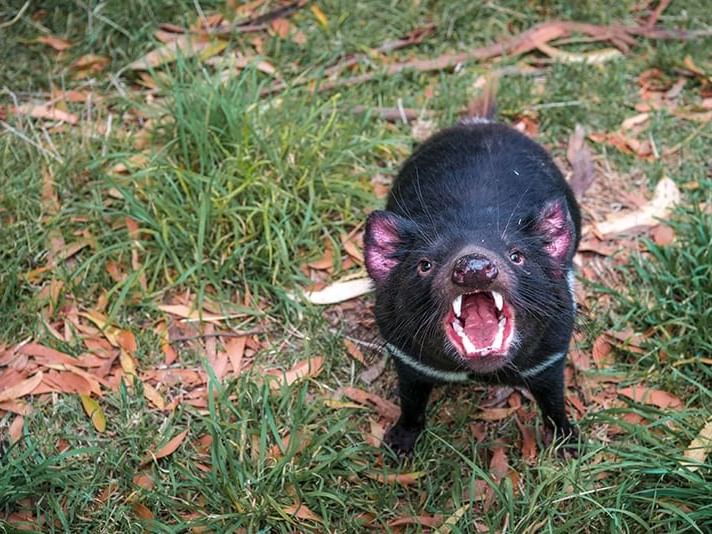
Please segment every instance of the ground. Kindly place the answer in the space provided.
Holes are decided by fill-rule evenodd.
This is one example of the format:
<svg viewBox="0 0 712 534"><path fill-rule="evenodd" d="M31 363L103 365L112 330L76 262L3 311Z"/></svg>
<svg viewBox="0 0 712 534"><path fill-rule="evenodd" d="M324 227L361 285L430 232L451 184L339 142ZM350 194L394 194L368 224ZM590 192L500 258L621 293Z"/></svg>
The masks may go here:
<svg viewBox="0 0 712 534"><path fill-rule="evenodd" d="M55 532L407 531L472 532L709 532L712 527L710 443L712 439L712 231L710 146L712 109L711 14L706 1L569 2L370 1L274 2L132 0L124 2L11 2L0 7L4 67L0 71L0 257L0 528ZM586 226L578 264L579 321L567 368L567 404L586 444L578 458L565 458L543 442L542 424L526 391L457 385L438 389L414 457L400 462L378 445L397 413L393 366L380 357L369 293L328 305L312 304L304 295L339 281L365 277L360 240L366 213L380 206L399 165L422 137L459 117L496 73L499 118L543 142L579 191ZM599 26L570 26L555 21L575 21Z"/></svg>

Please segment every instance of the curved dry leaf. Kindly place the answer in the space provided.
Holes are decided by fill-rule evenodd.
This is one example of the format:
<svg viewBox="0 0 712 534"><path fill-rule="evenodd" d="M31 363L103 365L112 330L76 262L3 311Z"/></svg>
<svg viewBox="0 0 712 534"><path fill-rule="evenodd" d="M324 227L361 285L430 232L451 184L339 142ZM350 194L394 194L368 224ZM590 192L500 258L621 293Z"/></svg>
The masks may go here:
<svg viewBox="0 0 712 534"><path fill-rule="evenodd" d="M472 505L468 503L464 505L459 508L444 522L442 526L438 528L435 532L435 534L448 534L452 531L452 527L454 527L471 507Z"/></svg>
<svg viewBox="0 0 712 534"><path fill-rule="evenodd" d="M668 392L639 385L618 389L618 394L629 398L637 402L656 406L662 409L669 408L677 409L683 407L683 402L676 396Z"/></svg>
<svg viewBox="0 0 712 534"><path fill-rule="evenodd" d="M14 107L15 114L27 115L34 118L65 122L74 125L79 122L79 117L75 114L58 109L45 104L36 105L26 104Z"/></svg>
<svg viewBox="0 0 712 534"><path fill-rule="evenodd" d="M9 387L0 392L0 402L3 402L17 399L33 392L39 385L42 381L43 377L43 372L40 371L31 377Z"/></svg>
<svg viewBox="0 0 712 534"><path fill-rule="evenodd" d="M104 432L106 429L106 417L101 407L98 402L87 395L79 395L84 409L87 414L91 419L93 425L98 432Z"/></svg>
<svg viewBox="0 0 712 534"><path fill-rule="evenodd" d="M183 442L189 431L189 429L187 429L182 432L178 434L170 440L153 455L153 458L157 460L158 459L171 455L181 444Z"/></svg>
<svg viewBox="0 0 712 534"><path fill-rule="evenodd" d="M336 282L318 291L309 292L305 293L307 300L314 304L324 305L329 304L334 304L355 298L371 292L374 288L370 278L361 278L358 279L340 282Z"/></svg>
<svg viewBox="0 0 712 534"><path fill-rule="evenodd" d="M207 35L193 34L181 34L174 40L151 51L139 59L128 65L126 69L135 70L148 70L175 61L178 56L186 58L198 56L203 60L215 55L223 51L227 45L227 41L215 40L210 40Z"/></svg>
<svg viewBox="0 0 712 534"><path fill-rule="evenodd" d="M288 386L303 378L310 377L314 377L318 376L322 369L324 358L319 356L297 362L291 369L285 372L274 370L268 371L266 374L277 378L277 380L272 380L270 383L270 389L278 389L283 386Z"/></svg>
<svg viewBox="0 0 712 534"><path fill-rule="evenodd" d="M143 382L143 387L144 397L159 410L164 410L166 406L165 400L164 399L157 389L147 382Z"/></svg>
<svg viewBox="0 0 712 534"><path fill-rule="evenodd" d="M357 403L371 407L378 413L390 421L396 421L400 415L400 408L395 404L372 393L353 387L347 387L343 389L343 394Z"/></svg>
<svg viewBox="0 0 712 534"><path fill-rule="evenodd" d="M652 200L638 210L620 215L615 215L602 222L596 224L597 231L601 236L606 237L628 231L634 228L642 228L657 225L660 219L665 219L670 215L671 209L681 201L681 194L676 184L670 178L664 177L656 186Z"/></svg>
<svg viewBox="0 0 712 534"><path fill-rule="evenodd" d="M283 511L288 514L300 519L319 522L323 522L323 519L318 515L312 511L305 505L301 503L297 503L283 508Z"/></svg>
<svg viewBox="0 0 712 534"><path fill-rule="evenodd" d="M71 42L65 39L51 35L44 35L46 36L41 36L36 39L37 42L44 44L60 52L65 50L73 46Z"/></svg>
<svg viewBox="0 0 712 534"><path fill-rule="evenodd" d="M411 516L401 517L390 521L386 524L390 528L400 527L401 526L416 525L429 528L436 528L442 524L444 519L442 515L421 515L417 516Z"/></svg>
<svg viewBox="0 0 712 534"><path fill-rule="evenodd" d="M144 505L140 503L133 503L131 506L135 514L139 519L148 520L152 520L154 517L153 513Z"/></svg>
<svg viewBox="0 0 712 534"><path fill-rule="evenodd" d="M10 425L8 431L8 435L10 443L13 444L17 442L21 439L24 423L24 417L21 415L17 415L14 419Z"/></svg>
<svg viewBox="0 0 712 534"><path fill-rule="evenodd" d="M705 461L707 457L712 451L712 417L700 431L698 435L693 439L688 447L684 452L684 457L692 461L691 463L682 463L689 471L696 471Z"/></svg>
<svg viewBox="0 0 712 534"><path fill-rule="evenodd" d="M387 474L372 472L367 472L365 473L367 477L378 482L386 484L399 484L403 486L410 486L416 484L417 480L428 474L426 471L415 471L417 472Z"/></svg>

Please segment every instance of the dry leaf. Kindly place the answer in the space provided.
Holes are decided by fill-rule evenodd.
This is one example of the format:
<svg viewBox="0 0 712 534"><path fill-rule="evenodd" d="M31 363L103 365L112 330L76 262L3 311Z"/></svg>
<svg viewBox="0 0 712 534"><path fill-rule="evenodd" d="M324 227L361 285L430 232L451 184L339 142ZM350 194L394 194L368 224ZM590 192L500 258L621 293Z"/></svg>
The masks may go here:
<svg viewBox="0 0 712 534"><path fill-rule="evenodd" d="M371 479L386 484L399 484L403 486L410 486L416 484L417 480L428 473L425 471L415 471L417 472L384 474L375 472L366 472L365 475Z"/></svg>
<svg viewBox="0 0 712 534"><path fill-rule="evenodd" d="M181 444L183 442L189 431L189 428L178 434L170 440L154 454L152 455L149 453L143 463L145 463L152 458L155 460L166 457L172 454Z"/></svg>
<svg viewBox="0 0 712 534"><path fill-rule="evenodd" d="M88 77L89 75L98 73L104 70L111 60L107 57L94 54L87 54L76 60L69 68L75 72L74 77L77 78L81 78Z"/></svg>
<svg viewBox="0 0 712 534"><path fill-rule="evenodd" d="M471 507L472 505L468 503L462 506L455 511L435 532L435 534L450 534L452 531L452 527L454 527Z"/></svg>
<svg viewBox="0 0 712 534"><path fill-rule="evenodd" d="M283 511L288 514L300 519L318 522L323 522L323 519L318 515L312 511L305 505L301 503L297 503L283 508Z"/></svg>
<svg viewBox="0 0 712 534"><path fill-rule="evenodd" d="M619 389L617 394L630 398L636 402L648 404L656 406L662 409L669 408L677 409L683 406L681 399L671 393L661 390L654 389L639 385L635 385L630 387Z"/></svg>
<svg viewBox="0 0 712 534"><path fill-rule="evenodd" d="M24 104L14 108L15 113L23 115L27 115L34 118L56 121L66 122L73 125L79 123L79 117L74 114L58 109L46 104L32 105L34 104Z"/></svg>
<svg viewBox="0 0 712 534"><path fill-rule="evenodd" d="M301 379L307 377L316 377L321 371L324 362L324 358L319 356L310 358L296 363L291 369L285 372L275 370L271 370L265 374L278 378L277 379L270 382L270 389L278 389L284 386L288 386Z"/></svg>
<svg viewBox="0 0 712 534"><path fill-rule="evenodd" d="M412 525L416 525L428 528L436 528L442 524L444 519L442 515L420 515L418 516L411 516L401 517L390 521L386 524L390 528Z"/></svg>
<svg viewBox="0 0 712 534"><path fill-rule="evenodd" d="M318 291L309 292L305 293L307 300L314 304L322 305L338 303L358 297L373 291L373 285L370 278L363 278L341 282L336 282Z"/></svg>
<svg viewBox="0 0 712 534"><path fill-rule="evenodd" d="M567 158L572 168L572 174L569 183L577 199L581 199L583 195L590 187L593 183L596 177L594 164L592 154L588 146L586 145L584 128L581 125L577 124L574 131L570 136L567 151Z"/></svg>
<svg viewBox="0 0 712 534"><path fill-rule="evenodd" d="M245 315L242 313L236 313L223 315L219 315L204 311L196 310L189 306L181 304L175 305L162 305L156 306L162 311L185 319L189 321L220 322L232 318L237 318Z"/></svg>
<svg viewBox="0 0 712 534"><path fill-rule="evenodd" d="M357 388L349 387L343 388L343 394L352 400L360 404L372 407L378 413L385 418L392 422L396 421L400 415L400 408L395 404L372 393Z"/></svg>
<svg viewBox="0 0 712 534"><path fill-rule="evenodd" d="M364 355L358 346L352 341L345 338L343 342L349 355L354 359L360 363L365 365L366 364Z"/></svg>
<svg viewBox="0 0 712 534"><path fill-rule="evenodd" d="M158 410L163 410L167 407L165 401L159 391L147 382L143 382L143 387L144 397L155 406Z"/></svg>
<svg viewBox="0 0 712 534"><path fill-rule="evenodd" d="M240 374L242 366L242 357L243 359L247 338L247 336L240 336L242 337L233 338L228 341L225 346L225 350L235 376Z"/></svg>
<svg viewBox="0 0 712 534"><path fill-rule="evenodd" d="M24 424L24 417L21 415L17 415L12 422L9 427L8 431L8 435L10 444L14 444L18 442L22 437L22 433Z"/></svg>
<svg viewBox="0 0 712 534"><path fill-rule="evenodd" d="M670 226L663 224L655 226L652 230L652 236L653 240L657 245L662 246L666 246L671 244L674 242L675 234L674 230Z"/></svg>
<svg viewBox="0 0 712 534"><path fill-rule="evenodd" d="M712 417L700 431L698 435L691 442L688 447L684 452L684 457L692 461L691 463L682 463L690 471L697 471L705 461L712 450Z"/></svg>
<svg viewBox="0 0 712 534"><path fill-rule="evenodd" d="M0 391L0 402L11 401L32 393L39 385L42 381L43 377L43 372L40 371L31 377L21 381Z"/></svg>
<svg viewBox="0 0 712 534"><path fill-rule="evenodd" d="M493 449L489 467L490 474L491 474L494 481L499 482L506 476L509 470L509 466L505 448L502 446L498 446Z"/></svg>
<svg viewBox="0 0 712 534"><path fill-rule="evenodd" d="M291 26L290 22L284 18L279 18L271 21L270 25L272 29L280 38L285 39L289 34Z"/></svg>
<svg viewBox="0 0 712 534"><path fill-rule="evenodd" d="M186 58L198 56L203 60L218 54L224 50L227 45L227 41L215 40L210 40L206 35L188 34L181 34L173 41L159 47L153 50L141 58L129 64L127 68L133 70L148 70L176 60L178 56Z"/></svg>
<svg viewBox="0 0 712 534"><path fill-rule="evenodd" d="M602 369L611 364L613 359L611 355L612 351L612 345L608 342L606 334L601 334L595 339L592 350L592 357L598 369Z"/></svg>
<svg viewBox="0 0 712 534"><path fill-rule="evenodd" d="M106 418L102 409L98 402L87 395L79 395L84 409L87 414L91 419L93 425L97 431L103 433L106 429Z"/></svg>
<svg viewBox="0 0 712 534"><path fill-rule="evenodd" d="M154 486L155 482L151 476L146 473L139 473L133 477L133 482L134 484L147 490L151 490Z"/></svg>
<svg viewBox="0 0 712 534"><path fill-rule="evenodd" d="M652 200L638 210L628 213L610 216L603 222L596 224L597 233L605 237L622 233L633 229L653 226L658 224L660 219L664 220L670 215L671 209L681 201L681 195L677 186L671 179L664 177L656 186Z"/></svg>
<svg viewBox="0 0 712 534"><path fill-rule="evenodd" d="M514 407L502 408L489 408L482 411L474 415L474 419L492 422L493 421L499 421L507 418L513 413L519 409L519 405Z"/></svg>
<svg viewBox="0 0 712 534"><path fill-rule="evenodd" d="M649 113L640 113L624 120L621 125L621 130L628 130L646 123L649 119L650 115Z"/></svg>
<svg viewBox="0 0 712 534"><path fill-rule="evenodd" d="M51 47L56 50L61 52L71 47L72 43L65 39L50 35L45 36L41 36L36 39L37 42L44 44Z"/></svg>
<svg viewBox="0 0 712 534"><path fill-rule="evenodd" d="M153 513L144 505L140 503L134 502L131 506L135 514L139 519L148 520L152 520L154 517Z"/></svg>
<svg viewBox="0 0 712 534"><path fill-rule="evenodd" d="M323 12L316 3L312 3L310 8L315 17L319 23L324 29L328 29L329 24L327 16Z"/></svg>

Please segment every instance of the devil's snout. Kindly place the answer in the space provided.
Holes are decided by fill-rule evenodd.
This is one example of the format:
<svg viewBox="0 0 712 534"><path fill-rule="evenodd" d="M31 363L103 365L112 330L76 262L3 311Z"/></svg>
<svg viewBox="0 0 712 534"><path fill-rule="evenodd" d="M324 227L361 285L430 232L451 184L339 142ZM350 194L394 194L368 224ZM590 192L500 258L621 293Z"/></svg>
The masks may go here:
<svg viewBox="0 0 712 534"><path fill-rule="evenodd" d="M480 254L471 254L460 257L456 260L453 267L452 276L452 281L457 285L466 287L477 288L485 287L498 276L498 271L496 265L488 258Z"/></svg>

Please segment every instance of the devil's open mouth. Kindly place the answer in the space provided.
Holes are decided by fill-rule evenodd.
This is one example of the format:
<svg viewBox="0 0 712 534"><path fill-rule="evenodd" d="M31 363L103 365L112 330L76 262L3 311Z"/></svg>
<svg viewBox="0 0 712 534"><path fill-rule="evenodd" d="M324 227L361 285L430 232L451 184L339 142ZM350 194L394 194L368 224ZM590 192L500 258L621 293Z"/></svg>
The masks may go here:
<svg viewBox="0 0 712 534"><path fill-rule="evenodd" d="M462 356L469 359L480 358L488 356L501 356L506 355L514 332L514 316L512 308L505 300L501 294L495 291L481 291L459 295L453 302L450 309L445 318L445 330L449 339Z"/></svg>

